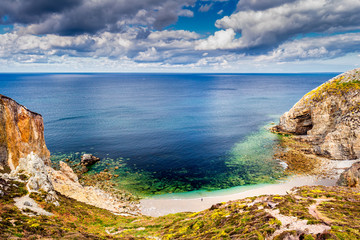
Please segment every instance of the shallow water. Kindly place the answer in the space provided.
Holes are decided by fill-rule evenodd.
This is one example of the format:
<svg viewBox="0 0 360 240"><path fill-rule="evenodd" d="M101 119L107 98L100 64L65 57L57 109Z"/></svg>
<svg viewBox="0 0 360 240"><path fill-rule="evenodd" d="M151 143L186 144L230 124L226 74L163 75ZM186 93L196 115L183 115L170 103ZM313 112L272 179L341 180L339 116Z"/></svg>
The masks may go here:
<svg viewBox="0 0 360 240"><path fill-rule="evenodd" d="M275 175L259 169L263 162L268 163L263 158L271 153L272 140L265 136L261 141L262 127L277 119L307 92L336 75L334 72L327 74L0 74L0 93L9 96L34 111L41 113L44 118L46 143L52 153L90 152L99 156L115 159L122 157L131 173L141 173L144 177L135 179L130 185L142 184L147 179L158 179L149 185L158 185L155 191L171 192L206 188L215 189L248 183L252 183L250 178L267 181L266 175ZM175 188L166 188L166 184L174 184ZM255 149L265 146L260 152ZM98 167L94 171L99 171L104 168Z"/></svg>

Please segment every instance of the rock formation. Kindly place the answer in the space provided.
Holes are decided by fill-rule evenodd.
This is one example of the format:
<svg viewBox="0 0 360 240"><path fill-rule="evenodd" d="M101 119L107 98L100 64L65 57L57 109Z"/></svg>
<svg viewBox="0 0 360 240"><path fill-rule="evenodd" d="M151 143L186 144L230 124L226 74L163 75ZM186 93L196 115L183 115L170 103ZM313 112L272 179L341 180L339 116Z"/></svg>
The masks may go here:
<svg viewBox="0 0 360 240"><path fill-rule="evenodd" d="M346 186L351 187L360 188L360 162L356 162L349 168L342 173L337 183L338 185L342 186Z"/></svg>
<svg viewBox="0 0 360 240"><path fill-rule="evenodd" d="M333 159L341 160L348 159L356 159L360 157L360 68L339 75L335 77L308 93L287 112L281 116L279 125L273 128L273 131L289 133L297 135L295 139L300 141L309 143L312 147L311 152L318 155Z"/></svg>
<svg viewBox="0 0 360 240"><path fill-rule="evenodd" d="M80 164L81 168L80 172L81 174L85 173L89 171L89 167L96 163L96 162L100 161L100 158L96 157L91 154L84 154L81 156L81 160Z"/></svg>
<svg viewBox="0 0 360 240"><path fill-rule="evenodd" d="M115 213L122 214L138 215L139 213L138 205L134 204L130 204L123 201L119 199L115 196L102 190L95 188L96 187L82 186L78 181L78 177L68 165L60 160L60 170L58 171L52 170L50 175L51 175L52 182L56 191L66 196L91 205L108 210Z"/></svg>
<svg viewBox="0 0 360 240"><path fill-rule="evenodd" d="M15 177L20 173L28 175L27 187L28 191L37 191L42 190L48 193L47 200L56 203L56 195L48 174L50 168L50 153L46 146L44 138L44 128L43 119L41 115L31 111L6 96L0 95L0 168L1 172L11 172L11 176Z"/></svg>
<svg viewBox="0 0 360 240"><path fill-rule="evenodd" d="M26 158L31 153L43 160L46 165L49 165L50 161L49 160L50 154L46 146L44 138L44 125L42 116L29 110L6 96L0 95L0 166L0 170L9 172L11 170L15 170L19 163L21 158Z"/></svg>
<svg viewBox="0 0 360 240"><path fill-rule="evenodd" d="M42 190L47 193L46 200L57 205L57 197L55 191L69 197L85 203L109 210L113 212L127 214L138 214L138 206L135 204L130 204L120 200L115 196L94 187L83 187L78 181L78 177L68 165L60 161L60 171L55 171L50 165L50 154L45 144L44 135L44 128L42 116L29 110L25 107L17 103L13 100L0 94L0 173L0 179L15 179L22 181L19 176L23 174L27 175L26 187L29 192ZM81 165L85 168L100 160L90 154L85 154L82 158ZM29 194L18 200L21 203L19 208L23 207L31 201ZM0 195L4 194L1 189Z"/></svg>
<svg viewBox="0 0 360 240"><path fill-rule="evenodd" d="M94 164L100 160L101 159L94 156L91 154L84 154L81 156L81 160L80 164L86 166L90 166Z"/></svg>

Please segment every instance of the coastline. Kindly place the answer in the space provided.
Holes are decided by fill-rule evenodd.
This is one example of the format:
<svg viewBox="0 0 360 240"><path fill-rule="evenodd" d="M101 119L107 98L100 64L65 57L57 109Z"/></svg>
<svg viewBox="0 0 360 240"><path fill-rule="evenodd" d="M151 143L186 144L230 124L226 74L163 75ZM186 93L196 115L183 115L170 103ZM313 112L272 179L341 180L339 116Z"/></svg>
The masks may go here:
<svg viewBox="0 0 360 240"><path fill-rule="evenodd" d="M335 186L339 176L343 170L351 166L355 162L359 161L359 159L354 160L344 160L340 161L336 160L329 160L321 167L329 173L325 176L317 175L294 175L281 182L273 184L268 184L254 185L253 188L245 188L241 191L234 193L230 193L232 189L211 192L211 196L201 196L187 197L183 198L179 197L174 198L169 194L152 198L144 199L140 200L140 209L142 214L145 215L155 217L182 212L196 212L204 210L215 204L250 197L265 195L286 195L293 187L324 185L325 186ZM177 196L181 196L178 193Z"/></svg>

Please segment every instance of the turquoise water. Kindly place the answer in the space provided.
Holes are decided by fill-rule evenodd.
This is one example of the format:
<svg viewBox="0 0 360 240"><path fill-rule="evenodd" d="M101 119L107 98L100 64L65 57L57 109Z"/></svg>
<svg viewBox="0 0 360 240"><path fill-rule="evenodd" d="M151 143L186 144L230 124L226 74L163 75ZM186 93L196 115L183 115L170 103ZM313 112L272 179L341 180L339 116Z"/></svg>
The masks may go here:
<svg viewBox="0 0 360 240"><path fill-rule="evenodd" d="M34 111L41 113L44 118L46 143L51 152L65 154L80 152L92 153L104 159L102 164L94 166L93 172L116 166L121 168L114 172L120 175L118 182L121 186L148 194L188 191L200 189L214 190L246 184L272 181L280 176L278 163L271 159L272 148L277 140L263 128L286 111L306 93L337 74L333 73L323 74L83 74L0 74L0 93L9 96Z"/></svg>

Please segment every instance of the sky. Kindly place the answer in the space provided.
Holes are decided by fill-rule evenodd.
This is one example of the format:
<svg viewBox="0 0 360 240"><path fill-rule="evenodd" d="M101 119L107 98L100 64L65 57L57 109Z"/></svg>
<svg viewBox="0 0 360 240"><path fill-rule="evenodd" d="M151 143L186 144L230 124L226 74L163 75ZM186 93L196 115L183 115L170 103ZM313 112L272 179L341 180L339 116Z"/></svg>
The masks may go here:
<svg viewBox="0 0 360 240"><path fill-rule="evenodd" d="M253 73L324 72L340 72L360 67L360 0L198 0L0 0L0 72L211 72Z"/></svg>

